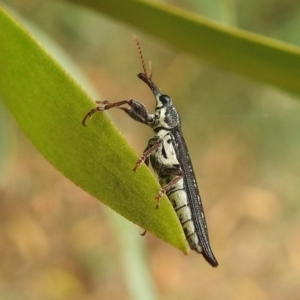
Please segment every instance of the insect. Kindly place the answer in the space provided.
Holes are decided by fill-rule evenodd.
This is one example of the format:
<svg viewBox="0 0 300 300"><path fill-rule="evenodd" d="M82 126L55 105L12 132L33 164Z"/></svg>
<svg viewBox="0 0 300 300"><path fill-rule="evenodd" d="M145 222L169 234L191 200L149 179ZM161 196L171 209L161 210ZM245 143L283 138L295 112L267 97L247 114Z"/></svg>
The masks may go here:
<svg viewBox="0 0 300 300"><path fill-rule="evenodd" d="M202 204L196 180L191 161L183 135L181 128L181 121L176 109L173 105L171 97L162 93L152 80L152 73L148 75L138 39L134 37L143 67L144 72L137 75L151 90L156 100L155 113L150 115L143 103L133 99L120 101L113 103L106 101L96 101L97 106L89 112L83 119L82 124L85 125L87 119L91 118L94 113L116 108L121 109L134 120L149 126L153 129L155 135L150 140L141 157L137 162L134 168L134 171L144 163L149 167L149 160L152 167L158 176L160 184L162 188L156 197L157 204L155 208L159 207L161 197L166 194L172 205L178 217L186 237L191 249L202 254L209 264L214 267L218 267L218 263L212 251L209 240L207 227Z"/></svg>

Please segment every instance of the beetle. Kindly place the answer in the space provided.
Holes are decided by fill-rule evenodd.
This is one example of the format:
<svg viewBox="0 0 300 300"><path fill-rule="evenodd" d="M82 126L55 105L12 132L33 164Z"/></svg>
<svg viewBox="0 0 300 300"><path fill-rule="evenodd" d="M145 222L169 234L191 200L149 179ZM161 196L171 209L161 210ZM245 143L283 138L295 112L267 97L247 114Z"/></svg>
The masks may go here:
<svg viewBox="0 0 300 300"><path fill-rule="evenodd" d="M137 75L150 89L155 97L156 103L154 114L149 114L144 104L134 99L124 100L118 102L112 103L108 101L96 101L97 106L86 114L82 122L84 126L87 119L91 118L94 113L116 108L121 109L134 120L149 126L153 129L154 135L148 142L143 154L134 167L134 171L145 162L148 166L150 162L153 169L158 176L160 184L162 188L155 198L157 202L156 208L159 207L161 197L166 194L172 205L178 217L189 245L191 249L201 254L211 266L217 267L218 263L214 255L210 245L206 221L199 191L191 160L181 128L181 123L179 115L173 104L171 97L162 93L158 87L153 83L151 72L148 76L138 38L134 37L142 64L144 72Z"/></svg>

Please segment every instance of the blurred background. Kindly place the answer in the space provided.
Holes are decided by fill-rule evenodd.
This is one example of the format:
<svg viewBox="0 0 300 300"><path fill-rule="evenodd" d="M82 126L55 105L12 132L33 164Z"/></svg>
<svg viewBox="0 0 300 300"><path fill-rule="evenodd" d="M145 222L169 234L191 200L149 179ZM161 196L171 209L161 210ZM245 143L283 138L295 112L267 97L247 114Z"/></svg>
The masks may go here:
<svg viewBox="0 0 300 300"><path fill-rule="evenodd" d="M220 265L217 269L211 268L200 255L192 253L187 256L149 234L141 238L142 229L130 224L128 230L123 230L129 221L120 224L114 213L66 179L45 160L23 134L5 108L0 105L0 299L187 299L299 299L300 291L300 156L299 128L300 124L300 105L297 97L271 86L252 81L195 59L136 29L97 13L65 3L39 0L7 0L0 3L13 9L21 21L29 22L49 37L67 54L82 76L86 76L98 95L111 101L134 98L143 101L150 111L154 108L154 100L147 88L135 75L142 71L132 34L138 35L146 60L152 60L154 82L166 93L171 96L181 116L183 129L193 162L205 209L212 247ZM198 13L220 22L295 44L299 45L300 5L298 1L195 0L169 1L164 2ZM111 118L140 156L153 132L145 126L139 125L118 111L111 111ZM125 251L128 244L137 246L141 261L140 269L135 269L135 259L129 258Z"/></svg>

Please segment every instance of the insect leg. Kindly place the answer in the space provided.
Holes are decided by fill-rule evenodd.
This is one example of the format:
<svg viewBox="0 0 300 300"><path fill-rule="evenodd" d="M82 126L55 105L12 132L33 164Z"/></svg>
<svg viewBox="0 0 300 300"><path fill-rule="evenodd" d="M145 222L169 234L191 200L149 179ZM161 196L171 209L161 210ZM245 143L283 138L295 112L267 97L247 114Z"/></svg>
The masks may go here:
<svg viewBox="0 0 300 300"><path fill-rule="evenodd" d="M149 115L145 106L140 102L132 99L127 102L127 104L131 107L129 109L124 107L117 107L124 111L134 120L144 124L149 125L153 122L153 116Z"/></svg>
<svg viewBox="0 0 300 300"><path fill-rule="evenodd" d="M159 172L159 176L162 177L173 175L177 176L173 178L168 184L163 187L155 198L155 199L157 202L156 208L159 208L160 204L160 201L163 195L165 195L167 191L169 191L177 182L183 178L183 174L181 169L180 166L176 166L178 165L171 167L166 167L162 168Z"/></svg>
<svg viewBox="0 0 300 300"><path fill-rule="evenodd" d="M145 106L141 103L135 100L131 99L129 100L123 100L118 102L112 103L106 100L104 101L96 101L97 105L97 107L93 109L89 112L87 114L84 118L82 122L82 123L85 127L86 120L91 118L93 114L99 111L100 112L111 109L112 108L117 108L121 109L127 113L130 117L137 121L145 124L148 125L152 122L153 122L153 117L150 115L148 113ZM130 108L123 107L123 105L127 105L126 104L130 106Z"/></svg>
<svg viewBox="0 0 300 300"><path fill-rule="evenodd" d="M147 232L147 230L145 230L141 233L140 234L141 236L145 236Z"/></svg>
<svg viewBox="0 0 300 300"><path fill-rule="evenodd" d="M96 101L97 104L102 104L100 105L99 105L95 108L94 108L88 112L84 118L83 117L82 124L84 126L86 126L86 120L91 118L93 115L95 113L99 111L104 111L104 105L108 104L110 102L106 101Z"/></svg>
<svg viewBox="0 0 300 300"><path fill-rule="evenodd" d="M133 170L136 171L136 169L142 165L145 161L147 164L149 156L158 149L161 144L162 144L163 140L158 137L154 137L149 140L148 145L144 151L142 156L140 157L135 166Z"/></svg>

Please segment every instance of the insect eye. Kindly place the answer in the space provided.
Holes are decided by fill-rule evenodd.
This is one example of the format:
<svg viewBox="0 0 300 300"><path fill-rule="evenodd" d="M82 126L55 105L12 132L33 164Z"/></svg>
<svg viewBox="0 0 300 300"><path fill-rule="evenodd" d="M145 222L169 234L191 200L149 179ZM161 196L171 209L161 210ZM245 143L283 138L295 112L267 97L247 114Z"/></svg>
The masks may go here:
<svg viewBox="0 0 300 300"><path fill-rule="evenodd" d="M163 95L160 96L159 99L163 105L166 105L171 103L171 98L168 96L163 94Z"/></svg>

